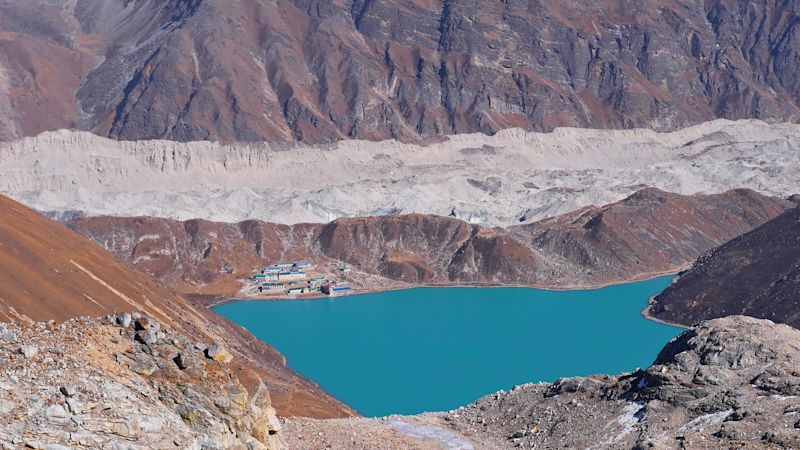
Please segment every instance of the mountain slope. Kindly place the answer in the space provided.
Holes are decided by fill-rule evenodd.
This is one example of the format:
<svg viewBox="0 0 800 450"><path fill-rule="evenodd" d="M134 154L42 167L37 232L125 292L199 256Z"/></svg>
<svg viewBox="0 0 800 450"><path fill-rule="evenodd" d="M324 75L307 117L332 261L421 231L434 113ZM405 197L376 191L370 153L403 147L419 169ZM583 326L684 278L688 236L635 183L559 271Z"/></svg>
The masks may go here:
<svg viewBox="0 0 800 450"><path fill-rule="evenodd" d="M194 325L204 322L204 316L178 297L163 290L145 276L132 271L92 242L74 234L56 222L50 221L31 210L5 197L0 197L0 307L0 320L42 321L51 319L60 320L86 315L97 316L112 312L139 310L164 323L180 329L185 325L175 319L174 311Z"/></svg>
<svg viewBox="0 0 800 450"><path fill-rule="evenodd" d="M573 213L531 224L513 227L508 230L522 242L544 254L552 266L561 267L559 280L569 279L579 273L590 279L624 280L635 274L657 273L684 266L709 249L756 227L785 211L792 202L763 196L747 189L737 189L716 195L682 196L647 187L623 200L606 206L585 208Z"/></svg>
<svg viewBox="0 0 800 450"><path fill-rule="evenodd" d="M120 139L151 139L249 141L253 140L322 142L343 138L381 139L391 137L410 139L465 132L492 132L511 127L546 130L559 126L614 128L643 127L670 129L715 118L799 118L800 85L796 60L799 48L795 19L799 7L795 2L727 0L710 1L594 0L587 2L538 0L510 1L393 1L241 0L145 0L1 1L0 10L0 138L17 138L59 128L77 128Z"/></svg>
<svg viewBox="0 0 800 450"><path fill-rule="evenodd" d="M282 415L302 414L319 417L336 417L352 415L352 411L322 391L314 384L300 377L286 367L284 358L276 351L237 326L203 308L193 306L183 298L162 288L146 274L133 270L91 241L7 198L0 196L0 321L64 321L73 317L100 316L119 312L136 311L146 315L168 328L196 341L208 343L215 341L224 343L236 357L231 368L247 388L256 389L261 378L269 382L274 405Z"/></svg>
<svg viewBox="0 0 800 450"><path fill-rule="evenodd" d="M800 208L794 208L775 218L754 230L720 246L698 259L690 269L679 277L675 283L655 298L648 312L655 318L689 325L702 320L734 314L743 314L789 324L796 327L800 327Z"/></svg>
<svg viewBox="0 0 800 450"><path fill-rule="evenodd" d="M195 220L183 222L156 218L85 217L67 221L69 227L90 238L139 269L186 293L234 295L239 286L234 280L246 277L255 269L282 259L310 258L321 264L342 261L365 273L407 283L465 283L531 285L554 287L587 287L677 270L709 249L759 225L789 208L790 202L741 189L715 195L683 196L646 188L623 201L602 207L593 207L545 221L507 228L487 228L452 218L422 214L338 219L327 224L280 225L250 220L234 224Z"/></svg>

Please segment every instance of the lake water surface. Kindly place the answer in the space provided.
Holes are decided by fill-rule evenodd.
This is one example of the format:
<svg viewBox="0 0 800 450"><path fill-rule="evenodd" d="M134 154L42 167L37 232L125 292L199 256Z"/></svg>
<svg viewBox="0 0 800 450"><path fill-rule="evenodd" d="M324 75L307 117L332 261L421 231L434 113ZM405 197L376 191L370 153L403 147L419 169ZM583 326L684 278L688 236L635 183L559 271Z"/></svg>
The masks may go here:
<svg viewBox="0 0 800 450"><path fill-rule="evenodd" d="M650 365L659 351L681 329L644 319L640 313L650 297L666 287L673 278L669 276L594 290L556 291L520 288L424 288L317 300L247 301L220 305L215 311L243 326L285 355L291 368L320 384L324 389L368 417L452 409L469 403L484 395L522 383L554 380L561 377L602 373L614 374Z"/></svg>

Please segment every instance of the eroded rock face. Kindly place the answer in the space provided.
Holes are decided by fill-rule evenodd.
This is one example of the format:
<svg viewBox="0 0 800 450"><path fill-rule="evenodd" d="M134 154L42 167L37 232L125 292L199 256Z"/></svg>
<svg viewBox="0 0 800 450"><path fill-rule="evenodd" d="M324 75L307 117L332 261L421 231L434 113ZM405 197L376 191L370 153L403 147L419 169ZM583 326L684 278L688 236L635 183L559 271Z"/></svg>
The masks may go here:
<svg viewBox="0 0 800 450"><path fill-rule="evenodd" d="M78 128L121 139L328 141L349 137L376 139L395 137L409 139L464 132L492 132L511 127L545 130L560 126L672 128L713 118L799 118L800 84L797 65L796 3L778 0L670 1L482 1L376 2L367 0L322 2L314 0L272 1L177 0L52 2L38 1L0 3L0 30L6 36L0 57L0 137L9 139L57 128Z"/></svg>
<svg viewBox="0 0 800 450"><path fill-rule="evenodd" d="M0 445L9 447L58 448L53 446L108 448L229 448L278 449L280 428L265 385L261 382L248 390L227 365L205 358L189 339L173 331L146 329L154 334L152 341L140 342L132 325L120 323L117 315L102 319L72 319L61 324L39 323L24 326L9 324L21 340L42 349L38 354L23 359L10 344L0 343L0 356L4 362L0 378ZM192 358L192 364L181 368L175 361L179 354L182 359Z"/></svg>
<svg viewBox="0 0 800 450"><path fill-rule="evenodd" d="M414 214L403 216L368 218L339 219L325 226L321 229L314 245L323 255L353 264L364 270L392 279L413 283L480 282L490 282L501 279L509 283L530 283L536 280L537 255L501 230L488 229L450 218Z"/></svg>

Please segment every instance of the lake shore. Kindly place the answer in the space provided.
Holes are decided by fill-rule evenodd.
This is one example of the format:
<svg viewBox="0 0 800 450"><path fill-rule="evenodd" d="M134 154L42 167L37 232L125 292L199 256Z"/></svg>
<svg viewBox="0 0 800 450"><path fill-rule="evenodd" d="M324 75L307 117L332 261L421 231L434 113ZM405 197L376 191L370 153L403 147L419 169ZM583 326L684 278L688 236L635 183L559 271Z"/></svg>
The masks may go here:
<svg viewBox="0 0 800 450"><path fill-rule="evenodd" d="M645 281L669 275L676 275L691 265L683 265L663 271L638 274L626 279L588 285L569 285L563 286L482 283L426 283L412 284L408 283L379 287L360 288L352 293L338 296L329 296L319 292L294 296L284 294L276 295L248 296L204 296L196 295L195 298L204 297L203 305L210 309L225 304L235 302L260 301L294 301L327 299L339 297L346 297L387 292L408 290L420 288L522 288L537 289L549 291L587 291L596 290L608 287L641 281ZM662 323L666 323L647 315L642 311L643 316L650 320ZM686 327L679 324L669 324L677 326Z"/></svg>
<svg viewBox="0 0 800 450"><path fill-rule="evenodd" d="M645 318L652 321L666 325L678 327L684 329L688 329L691 327L682 324L661 319L652 316L650 312L652 305L648 305L646 308L641 311L641 315Z"/></svg>

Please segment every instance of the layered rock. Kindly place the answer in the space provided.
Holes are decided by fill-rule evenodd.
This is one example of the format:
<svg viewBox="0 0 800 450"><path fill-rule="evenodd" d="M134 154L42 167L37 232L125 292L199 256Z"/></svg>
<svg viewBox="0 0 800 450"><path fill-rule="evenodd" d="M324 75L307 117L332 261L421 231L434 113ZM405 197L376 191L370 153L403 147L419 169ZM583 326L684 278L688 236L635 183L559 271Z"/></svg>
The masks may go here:
<svg viewBox="0 0 800 450"><path fill-rule="evenodd" d="M60 324L44 323L0 325L6 333L12 333L15 338L0 340L0 354L5 362L0 382L0 445L10 448L162 448L281 449L280 428L266 385L260 384L251 392L234 373L235 367L206 357L198 344L184 336L153 321L153 326L137 332L130 320L117 320L118 315L100 319L72 319ZM23 346L32 346L40 350L32 356L16 351ZM154 339L144 342L139 338L144 330L152 333Z"/></svg>
<svg viewBox="0 0 800 450"><path fill-rule="evenodd" d="M540 257L499 229L487 229L455 219L435 216L407 215L372 218L339 219L321 228L314 246L322 255L346 262L370 273L376 273L388 278L413 283L480 282L499 282L524 284L535 282L537 266L541 264Z"/></svg>
<svg viewBox="0 0 800 450"><path fill-rule="evenodd" d="M280 225L254 221L226 224L198 220L183 222L154 218L89 217L70 220L68 226L87 236L130 263L185 292L232 295L239 289L235 279L248 277L253 270L279 260L309 258L320 264L345 262L361 272L404 283L444 284L455 283L530 285L553 287L587 287L677 270L711 248L752 229L789 208L792 203L741 189L717 195L683 196L647 188L622 201L602 207L593 207L541 222L504 229L483 227L453 218L419 214L339 219L328 224Z"/></svg>
<svg viewBox="0 0 800 450"><path fill-rule="evenodd" d="M743 314L789 324L796 327L800 327L800 209L794 208L775 218L754 230L715 248L702 256L668 288L655 298L649 310L649 314L659 319L686 324L730 314Z"/></svg>
<svg viewBox="0 0 800 450"><path fill-rule="evenodd" d="M793 19L798 13L797 4L776 0L754 3L741 0L703 1L594 0L590 2L508 1L350 2L288 1L117 1L91 0L50 2L38 1L0 3L0 114L0 136L9 139L60 128L78 128L121 139L330 141L348 137L375 139L393 137L411 139L465 132L493 132L510 127L547 130L560 125L605 128L645 127L667 129L716 118L798 118L797 38Z"/></svg>

